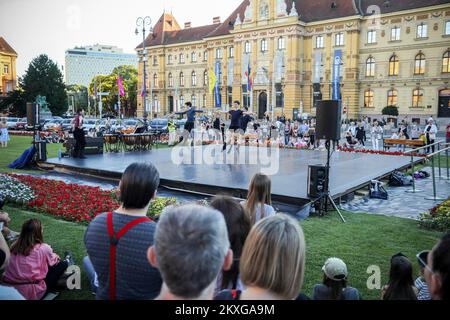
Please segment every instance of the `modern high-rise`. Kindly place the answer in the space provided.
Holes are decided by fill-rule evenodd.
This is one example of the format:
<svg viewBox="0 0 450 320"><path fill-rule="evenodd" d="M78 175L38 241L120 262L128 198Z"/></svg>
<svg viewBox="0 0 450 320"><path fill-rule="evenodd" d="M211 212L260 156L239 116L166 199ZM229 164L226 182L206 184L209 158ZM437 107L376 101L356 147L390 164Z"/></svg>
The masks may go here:
<svg viewBox="0 0 450 320"><path fill-rule="evenodd" d="M137 54L128 54L123 52L123 50L115 46L102 45L98 44L93 46L77 47L66 51L65 60L65 78L67 86L76 84L85 86L87 87L93 78L98 75L106 75L111 73L115 67L126 65L131 65L137 68L138 62Z"/></svg>

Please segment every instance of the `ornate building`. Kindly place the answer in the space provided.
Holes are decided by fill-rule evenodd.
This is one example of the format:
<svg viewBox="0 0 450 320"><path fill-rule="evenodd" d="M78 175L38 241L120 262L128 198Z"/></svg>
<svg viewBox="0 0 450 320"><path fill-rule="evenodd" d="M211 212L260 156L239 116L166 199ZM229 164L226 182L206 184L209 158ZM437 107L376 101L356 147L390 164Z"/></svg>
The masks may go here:
<svg viewBox="0 0 450 320"><path fill-rule="evenodd" d="M17 54L13 48L9 45L3 37L0 37L0 96L5 96L7 93L16 89L17 78L16 71L16 64Z"/></svg>
<svg viewBox="0 0 450 320"><path fill-rule="evenodd" d="M242 101L261 117L266 111L275 115L283 113L290 119L300 113L315 114L315 103L321 99L340 99L349 118L364 116L375 117L381 115L382 109L389 105L397 105L400 114L415 118L425 118L430 116L449 117L450 43L450 5L447 0L418 0L414 1L370 0L245 0L223 23L217 16L211 25L193 28L189 21L182 29L172 14L164 13L154 27L153 33L146 39L145 46L148 50L148 90L147 94L148 110L161 116L178 110L189 100L197 107L211 111L215 108L224 108L234 100ZM140 58L139 69L140 89L143 77L142 42L136 49ZM217 75L217 86L212 92L208 86L211 69ZM138 113L143 115L143 99L138 100ZM249 72L252 83L250 91L248 77Z"/></svg>

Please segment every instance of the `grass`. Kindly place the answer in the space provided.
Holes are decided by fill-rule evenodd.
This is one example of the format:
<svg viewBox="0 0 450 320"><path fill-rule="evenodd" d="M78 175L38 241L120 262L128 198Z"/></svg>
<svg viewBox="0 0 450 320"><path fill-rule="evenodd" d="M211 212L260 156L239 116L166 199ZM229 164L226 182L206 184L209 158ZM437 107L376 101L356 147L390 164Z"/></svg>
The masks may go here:
<svg viewBox="0 0 450 320"><path fill-rule="evenodd" d="M401 252L407 255L414 264L414 275L418 275L418 269L415 256L419 251L432 248L441 234L436 232L419 229L415 221L404 219L374 215L343 213L348 222L344 225L334 213L322 218L313 217L301 223L305 234L307 249L305 282L302 291L310 297L314 284L321 282L323 276L321 268L326 258L335 256L343 259L347 264L349 272L349 284L359 289L364 299L379 299L380 295L379 290L368 290L366 284L369 275L366 271L369 266L374 265L379 266L382 272L381 285L388 282L389 262L391 255ZM82 225L57 220L49 216L29 212L11 207L4 208L12 217L12 229L19 230L24 221L31 218L38 218L43 222L45 241L50 244L57 253L61 255L67 250L71 250L77 263L81 265L82 259L86 253L84 246L83 238L86 227ZM94 299L89 289L89 283L82 268L82 291L63 291L59 298L66 300Z"/></svg>
<svg viewBox="0 0 450 320"><path fill-rule="evenodd" d="M7 148L0 148L0 173L40 173L40 171L34 170L17 170L9 169L8 165L18 158L25 150L31 146L32 141L32 137L26 136L16 136L10 135L11 140L9 142ZM49 158L57 157L57 152L59 148L63 149L62 144L47 144L47 154Z"/></svg>

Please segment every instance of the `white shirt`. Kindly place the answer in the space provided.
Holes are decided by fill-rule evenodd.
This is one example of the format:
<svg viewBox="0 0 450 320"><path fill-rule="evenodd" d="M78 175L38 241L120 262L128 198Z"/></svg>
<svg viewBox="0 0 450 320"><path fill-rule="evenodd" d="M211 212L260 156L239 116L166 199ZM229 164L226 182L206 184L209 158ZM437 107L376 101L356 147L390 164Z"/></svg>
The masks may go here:
<svg viewBox="0 0 450 320"><path fill-rule="evenodd" d="M425 134L429 133L430 135L430 139L432 140L436 139L436 135L438 131L436 125L432 124L430 129L428 132L428 130L430 126L431 125L427 125L425 128L424 133Z"/></svg>

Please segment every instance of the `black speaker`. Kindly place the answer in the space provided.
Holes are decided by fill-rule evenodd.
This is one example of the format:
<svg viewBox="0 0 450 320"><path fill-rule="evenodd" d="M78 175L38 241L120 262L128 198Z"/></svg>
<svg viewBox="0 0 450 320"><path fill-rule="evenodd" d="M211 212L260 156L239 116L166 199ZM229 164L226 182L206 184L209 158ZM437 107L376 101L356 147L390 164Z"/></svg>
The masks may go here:
<svg viewBox="0 0 450 320"><path fill-rule="evenodd" d="M308 186L307 190L308 194L308 197L313 198L318 198L327 192L328 190L327 178L328 174L328 167L321 165L311 165L308 169Z"/></svg>
<svg viewBox="0 0 450 320"><path fill-rule="evenodd" d="M43 162L47 161L47 156L46 143L45 141L41 141L39 142L35 142L36 153L36 157L38 162Z"/></svg>
<svg viewBox="0 0 450 320"><path fill-rule="evenodd" d="M321 139L327 140L336 141L340 140L341 136L341 107L339 101L335 100L326 100L318 102L316 114L316 138L320 140Z"/></svg>
<svg viewBox="0 0 450 320"><path fill-rule="evenodd" d="M35 128L39 123L39 109L37 104L33 103L27 103L27 126L30 128Z"/></svg>

